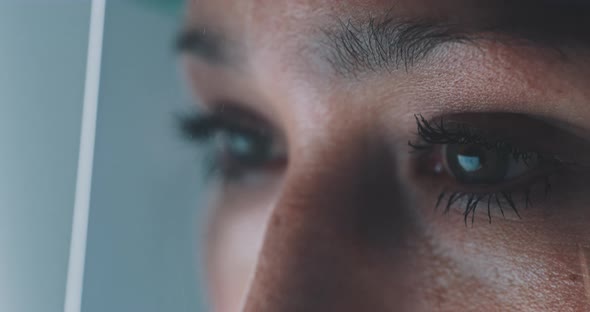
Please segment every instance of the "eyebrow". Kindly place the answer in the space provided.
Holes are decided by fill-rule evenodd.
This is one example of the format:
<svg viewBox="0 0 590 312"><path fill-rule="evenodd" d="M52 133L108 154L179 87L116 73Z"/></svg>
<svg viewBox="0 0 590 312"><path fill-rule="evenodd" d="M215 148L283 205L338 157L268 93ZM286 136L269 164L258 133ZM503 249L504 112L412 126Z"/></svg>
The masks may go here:
<svg viewBox="0 0 590 312"><path fill-rule="evenodd" d="M368 71L392 71L403 67L407 70L430 55L436 48L446 44L455 43L477 45L480 41L487 39L514 45L518 41L558 50L563 46L572 43L590 45L590 1L570 0L522 0L518 1L497 1L488 9L495 12L490 17L479 20L473 17L471 21L459 20L453 22L437 20L404 18L395 16L390 12L383 15L361 19L338 20L332 27L321 29L321 35L318 40L321 45L320 52L338 73L351 76ZM211 63L228 65L236 55L228 53L235 46L219 34L202 27L182 32L177 38L176 48L179 52L191 54Z"/></svg>
<svg viewBox="0 0 590 312"><path fill-rule="evenodd" d="M324 55L333 68L341 74L354 74L365 71L374 71L386 69L390 70L397 69L402 66L407 70L417 62L424 58L437 47L447 43L464 43L472 41L469 37L458 30L454 25L412 20L405 21L390 17L383 19L371 18L364 22L341 21L336 29L323 31L324 38L319 40L326 49L323 49Z"/></svg>
<svg viewBox="0 0 590 312"><path fill-rule="evenodd" d="M496 12L480 19L458 20L454 22L423 19L405 19L388 14L363 20L339 21L339 26L324 30L324 37L321 41L325 47L326 59L338 73L348 75L355 75L361 72L403 69L407 70L430 55L435 49L446 44L466 44L478 47L482 41L489 40L510 45L525 44L556 51L562 56L562 47L590 47L590 1L568 0L521 0L516 3L504 3L500 1L495 5L500 7L489 6L489 10Z"/></svg>
<svg viewBox="0 0 590 312"><path fill-rule="evenodd" d="M199 27L181 31L177 37L175 43L175 50L180 53L186 53L200 58L212 64L225 64L230 62L228 50L230 50L229 42L221 35L204 27Z"/></svg>
<svg viewBox="0 0 590 312"><path fill-rule="evenodd" d="M322 29L323 36L318 40L323 48L321 52L328 62L341 74L372 70L377 70L396 67L402 63L407 69L420 59L427 56L429 52L443 43L456 42L466 42L471 40L450 25L413 21L403 21L393 18L388 18L383 20L371 19L361 24L355 24L351 21L345 22L340 21L334 30ZM180 53L187 53L214 65L229 65L235 55L228 52L233 48L231 43L218 33L207 31L205 27L201 27L194 29L188 29L181 32L175 40L175 50Z"/></svg>

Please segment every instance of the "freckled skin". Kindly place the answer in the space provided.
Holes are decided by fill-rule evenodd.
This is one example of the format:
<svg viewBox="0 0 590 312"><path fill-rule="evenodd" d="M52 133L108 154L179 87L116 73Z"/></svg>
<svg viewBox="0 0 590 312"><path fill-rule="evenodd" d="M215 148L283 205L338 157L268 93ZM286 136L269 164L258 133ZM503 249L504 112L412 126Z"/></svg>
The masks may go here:
<svg viewBox="0 0 590 312"><path fill-rule="evenodd" d="M476 215L474 227L464 225L460 210L444 215L432 208L439 193L433 184L414 175L409 164L408 140L414 138L415 126L412 115L467 110L475 112L497 111L530 113L583 126L580 115L590 119L589 67L587 58L568 64L559 63L550 55L491 43L478 49L450 48L447 60L407 72L400 71L379 77L367 77L351 82L329 76L307 59L308 39L319 26L335 21L333 17L380 13L393 8L397 13L414 16L482 14L465 8L464 1L193 0L187 6L187 25L210 25L238 44L243 56L239 69L222 69L194 60L185 62L190 82L202 99L231 98L268 119L283 134L288 146L289 166L265 173L245 184L212 184L211 204L213 211L208 238L207 255L208 280L215 312L358 311L590 311L586 285L589 277L580 261L580 248L588 253L590 242L590 213L585 176L573 182L567 177L553 179L555 195L531 209L522 211L523 221L510 214L506 219L496 216L490 225L484 212Z"/></svg>

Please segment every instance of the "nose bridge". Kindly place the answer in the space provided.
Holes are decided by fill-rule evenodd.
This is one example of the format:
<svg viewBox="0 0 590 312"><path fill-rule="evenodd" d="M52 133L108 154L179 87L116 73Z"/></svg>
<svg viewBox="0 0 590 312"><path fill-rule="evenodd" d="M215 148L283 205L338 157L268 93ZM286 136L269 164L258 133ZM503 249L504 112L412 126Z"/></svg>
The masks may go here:
<svg viewBox="0 0 590 312"><path fill-rule="evenodd" d="M409 218L402 207L401 189L396 177L395 160L373 140L362 134L334 142L317 143L307 155L290 166L281 195L270 218L255 277L252 284L245 311L380 311L379 305L384 303L381 292L367 291L379 279L373 275L383 252L394 258L398 251L403 250L405 220ZM390 291L393 285L388 285Z"/></svg>

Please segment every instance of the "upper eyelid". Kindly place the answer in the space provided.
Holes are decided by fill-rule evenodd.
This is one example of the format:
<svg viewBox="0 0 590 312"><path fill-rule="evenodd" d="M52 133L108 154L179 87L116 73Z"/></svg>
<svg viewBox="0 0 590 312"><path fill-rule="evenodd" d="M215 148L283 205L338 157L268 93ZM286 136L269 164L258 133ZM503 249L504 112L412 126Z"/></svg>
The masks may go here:
<svg viewBox="0 0 590 312"><path fill-rule="evenodd" d="M590 141L580 137L574 132L567 131L567 128L553 125L551 121L541 120L531 116L511 113L459 113L431 118L427 118L419 114L415 115L418 127L417 140L409 143L424 143L423 136L420 135L420 125L441 126L443 130L447 132L444 138L448 140L450 132L450 137L455 136L465 139L464 135L471 135L476 139L487 141L488 144L499 142L505 145L509 145L522 152L536 152L542 155L552 155L572 163L582 163L587 162L590 166ZM446 143L441 140L432 143ZM439 131L436 127L433 131Z"/></svg>
<svg viewBox="0 0 590 312"><path fill-rule="evenodd" d="M445 144L475 144L485 146L489 148L503 148L515 150L515 147L511 144L509 139L489 133L482 129L471 126L466 123L460 123L454 122L447 124L442 118L437 121L430 122L420 115L415 115L418 129L419 142L438 145ZM410 141L409 145L417 149L422 149L421 144ZM531 151L522 151L525 152L533 152ZM428 149L428 146L423 147Z"/></svg>

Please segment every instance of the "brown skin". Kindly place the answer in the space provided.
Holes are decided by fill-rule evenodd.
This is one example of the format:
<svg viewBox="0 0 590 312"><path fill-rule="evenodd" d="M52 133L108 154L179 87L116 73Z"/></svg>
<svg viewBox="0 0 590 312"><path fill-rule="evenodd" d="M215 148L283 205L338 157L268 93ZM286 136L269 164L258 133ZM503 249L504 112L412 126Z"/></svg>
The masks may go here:
<svg viewBox="0 0 590 312"><path fill-rule="evenodd" d="M590 311L586 256L590 258L590 199L587 173L564 173L554 177L552 196L521 212L522 220L509 213L504 220L496 211L491 225L485 213L476 214L474 225L465 226L460 210L452 210L446 217L432 207L444 182L417 171L406 142L415 138L416 126L412 115L418 113L431 116L460 113L517 112L544 120L590 141L590 59L585 48L568 50L567 61L542 48L485 41L477 48L457 44L444 49L439 58L424 62L413 69L362 75L351 79L333 74L315 53L317 29L334 22L335 16L345 19L380 14L393 8L395 14L416 17L439 15L460 19L489 15L458 1L196 0L189 3L187 25L206 25L227 36L235 45L235 63L228 65L211 64L191 56L185 63L192 87L207 109L213 109L217 98L231 99L270 122L280 134L288 150L287 164L252 173L250 178L235 182L211 181L212 214L208 242L208 268L212 302L217 312L353 311ZM576 146L564 146L577 153Z"/></svg>

